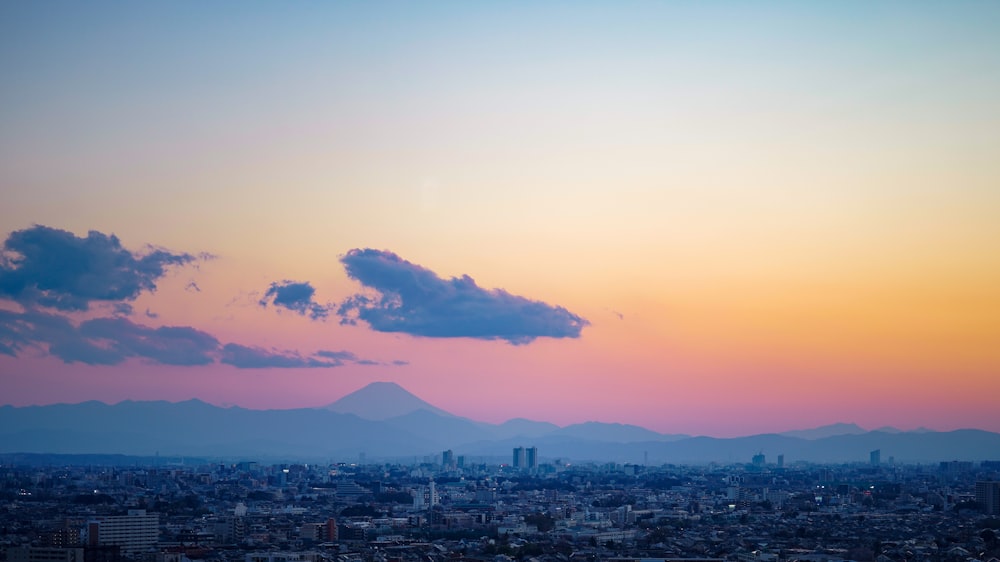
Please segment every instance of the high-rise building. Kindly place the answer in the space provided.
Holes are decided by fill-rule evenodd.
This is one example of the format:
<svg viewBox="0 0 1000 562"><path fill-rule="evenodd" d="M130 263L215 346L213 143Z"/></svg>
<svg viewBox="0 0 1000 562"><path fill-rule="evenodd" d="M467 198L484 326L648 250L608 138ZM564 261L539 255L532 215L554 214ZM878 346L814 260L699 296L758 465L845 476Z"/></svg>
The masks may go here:
<svg viewBox="0 0 1000 562"><path fill-rule="evenodd" d="M989 515L1000 515L1000 481L976 481L976 500L982 507L985 513Z"/></svg>
<svg viewBox="0 0 1000 562"><path fill-rule="evenodd" d="M442 466L447 469L448 468L452 468L454 464L454 454L451 449L443 451L442 456Z"/></svg>
<svg viewBox="0 0 1000 562"><path fill-rule="evenodd" d="M777 457L777 467L780 468L784 468L784 454L779 454Z"/></svg>
<svg viewBox="0 0 1000 562"><path fill-rule="evenodd" d="M525 468L526 464L526 453L524 447L515 447L513 450L513 459L512 464L513 468L518 469Z"/></svg>
<svg viewBox="0 0 1000 562"><path fill-rule="evenodd" d="M106 546L111 545L120 547L122 554L129 556L151 549L157 545L159 537L159 514L147 514L145 510L129 510L127 515L102 517L92 520L88 523L88 544L92 546Z"/></svg>
<svg viewBox="0 0 1000 562"><path fill-rule="evenodd" d="M766 457L762 452L757 454L752 457L752 463L754 467L760 468L764 467L766 463Z"/></svg>
<svg viewBox="0 0 1000 562"><path fill-rule="evenodd" d="M879 466L880 464L881 452L879 448L870 452L870 466Z"/></svg>
<svg viewBox="0 0 1000 562"><path fill-rule="evenodd" d="M530 470L537 469L538 466L537 461L537 447L530 447L525 450L526 468Z"/></svg>

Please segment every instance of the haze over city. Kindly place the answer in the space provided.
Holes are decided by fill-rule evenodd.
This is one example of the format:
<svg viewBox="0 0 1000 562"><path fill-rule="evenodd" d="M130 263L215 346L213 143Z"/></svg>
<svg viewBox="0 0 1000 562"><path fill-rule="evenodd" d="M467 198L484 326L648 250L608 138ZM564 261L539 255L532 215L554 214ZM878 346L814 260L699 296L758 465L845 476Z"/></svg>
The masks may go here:
<svg viewBox="0 0 1000 562"><path fill-rule="evenodd" d="M801 429L842 422L874 427L1000 430L1000 103L1000 3L343 3L7 3L0 8L0 403L17 406L121 400L199 400L254 409L319 408L375 381L394 381L445 412L493 424L517 417L566 425L594 420L638 425L658 432L725 437Z"/></svg>

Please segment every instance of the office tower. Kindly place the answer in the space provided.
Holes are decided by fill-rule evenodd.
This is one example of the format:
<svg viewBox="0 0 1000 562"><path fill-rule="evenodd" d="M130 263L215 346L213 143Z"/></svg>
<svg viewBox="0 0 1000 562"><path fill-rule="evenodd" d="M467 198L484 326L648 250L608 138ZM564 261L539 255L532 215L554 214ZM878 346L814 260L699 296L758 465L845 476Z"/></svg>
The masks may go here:
<svg viewBox="0 0 1000 562"><path fill-rule="evenodd" d="M521 469L525 467L526 463L526 455L524 447L515 447L513 450L513 460L512 464L513 468L517 469Z"/></svg>
<svg viewBox="0 0 1000 562"><path fill-rule="evenodd" d="M870 466L879 466L880 462L881 452L879 448L870 452Z"/></svg>
<svg viewBox="0 0 1000 562"><path fill-rule="evenodd" d="M442 456L442 466L447 469L453 467L454 463L454 453L451 449L443 451Z"/></svg>
<svg viewBox="0 0 1000 562"><path fill-rule="evenodd" d="M526 467L530 470L537 469L537 447L531 447L526 449L525 448L526 455L525 453Z"/></svg>

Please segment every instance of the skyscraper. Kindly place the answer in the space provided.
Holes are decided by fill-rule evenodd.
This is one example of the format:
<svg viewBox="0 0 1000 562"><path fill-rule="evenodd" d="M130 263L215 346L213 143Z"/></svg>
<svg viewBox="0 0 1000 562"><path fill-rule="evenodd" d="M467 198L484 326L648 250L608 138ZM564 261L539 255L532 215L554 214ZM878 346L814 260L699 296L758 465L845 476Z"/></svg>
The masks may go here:
<svg viewBox="0 0 1000 562"><path fill-rule="evenodd" d="M870 466L880 466L880 460L881 452L879 448L870 452Z"/></svg>
<svg viewBox="0 0 1000 562"><path fill-rule="evenodd" d="M537 447L531 447L526 449L526 467L530 470L537 469Z"/></svg>
<svg viewBox="0 0 1000 562"><path fill-rule="evenodd" d="M513 468L517 469L521 469L525 467L526 463L526 453L524 447L515 447L513 450L513 459L512 464Z"/></svg>

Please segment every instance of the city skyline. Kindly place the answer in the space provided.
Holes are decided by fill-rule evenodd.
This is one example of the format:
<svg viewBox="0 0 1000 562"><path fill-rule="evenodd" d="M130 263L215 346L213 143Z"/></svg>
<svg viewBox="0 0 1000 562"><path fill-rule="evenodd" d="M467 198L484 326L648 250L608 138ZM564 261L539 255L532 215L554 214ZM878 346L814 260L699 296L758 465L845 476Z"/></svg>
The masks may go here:
<svg viewBox="0 0 1000 562"><path fill-rule="evenodd" d="M0 6L0 193L0 403L13 405L191 399L263 410L324 406L374 381L392 381L454 415L495 423L520 417L564 425L592 421L638 425L658 432L729 437L853 422L865 427L1000 430L995 397L1000 394L1000 129L1000 6L986 3L776 4L635 3L238 5L226 2L133 4L13 3Z"/></svg>

